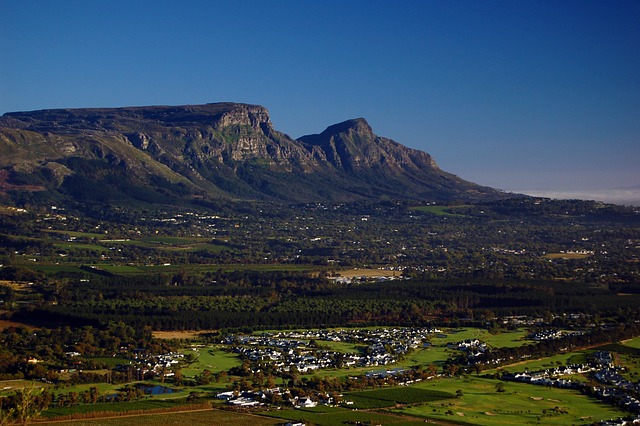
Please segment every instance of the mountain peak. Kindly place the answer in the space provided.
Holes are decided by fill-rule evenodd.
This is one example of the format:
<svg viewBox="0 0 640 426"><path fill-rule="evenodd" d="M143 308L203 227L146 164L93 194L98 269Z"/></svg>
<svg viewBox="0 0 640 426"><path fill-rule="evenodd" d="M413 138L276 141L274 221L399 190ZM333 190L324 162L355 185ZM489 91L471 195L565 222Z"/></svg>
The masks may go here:
<svg viewBox="0 0 640 426"><path fill-rule="evenodd" d="M149 202L166 202L222 198L300 201L353 200L386 198L427 199L480 199L501 196L495 190L478 186L442 171L427 153L406 147L389 139L377 136L364 118L350 119L328 127L320 134L304 136L295 140L273 128L266 107L235 102L200 105L65 109L7 113L0 120L0 195L19 194L24 191L39 192L40 197L105 202L134 199Z"/></svg>
<svg viewBox="0 0 640 426"><path fill-rule="evenodd" d="M373 136L373 131L371 127L367 121L363 118L357 118L351 119L330 126L325 129L320 135L332 135L342 133L354 132L354 133L362 135Z"/></svg>

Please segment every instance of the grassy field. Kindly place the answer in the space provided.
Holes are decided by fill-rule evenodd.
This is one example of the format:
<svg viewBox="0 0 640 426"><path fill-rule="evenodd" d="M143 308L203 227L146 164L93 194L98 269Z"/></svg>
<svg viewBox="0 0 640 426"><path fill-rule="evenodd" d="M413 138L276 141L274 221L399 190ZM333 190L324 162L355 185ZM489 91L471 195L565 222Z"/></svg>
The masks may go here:
<svg viewBox="0 0 640 426"><path fill-rule="evenodd" d="M640 337L638 337L633 339L632 339L622 342L623 345L631 348L640 349Z"/></svg>
<svg viewBox="0 0 640 426"><path fill-rule="evenodd" d="M396 387L394 388L369 390L347 394L346 398L354 402L353 408L362 409L367 409L389 407L395 406L397 404L413 404L439 401L454 398L454 394L437 390L414 387Z"/></svg>
<svg viewBox="0 0 640 426"><path fill-rule="evenodd" d="M414 365L425 365L434 364L441 367L447 359L458 354L458 350L448 348L448 344L468 339L478 339L493 347L514 347L529 343L531 342L525 338L527 334L526 330L522 329L496 334L491 334L487 330L481 329L467 328L469 329L444 329L443 334L447 337L438 337L437 335L431 338L431 346L411 352L400 365L407 367Z"/></svg>
<svg viewBox="0 0 640 426"><path fill-rule="evenodd" d="M33 382L30 380L23 380L20 379L16 380L4 380L0 381L0 396L5 396L13 394L17 390L25 388L32 386ZM49 386L38 383L36 386L37 387Z"/></svg>
<svg viewBox="0 0 640 426"><path fill-rule="evenodd" d="M512 425L542 424L569 425L590 423L598 420L622 417L627 414L610 405L588 397L576 391L559 389L520 383L504 382L505 392L498 393L495 388L497 381L478 377L470 377L458 379L444 379L429 383L422 383L418 387L453 393L459 388L463 393L462 397L429 403L400 409L396 411L436 420L447 421L458 420L473 424L490 426L507 424Z"/></svg>
<svg viewBox="0 0 640 426"><path fill-rule="evenodd" d="M76 231L62 230L57 230L43 229L40 231L47 233L56 234L67 235L71 237L81 238L98 239L110 238L111 237L107 234L89 233Z"/></svg>
<svg viewBox="0 0 640 426"><path fill-rule="evenodd" d="M196 361L187 367L183 368L182 371L183 375L190 378L200 373L205 369L207 369L213 373L230 370L230 368L241 365L241 359L235 354L225 352L218 348L209 346L210 347L200 348L196 350L189 350L185 351L185 354L193 353L197 356Z"/></svg>
<svg viewBox="0 0 640 426"><path fill-rule="evenodd" d="M452 213L456 208L465 207L470 207L468 206L449 206L433 205L428 206L419 206L411 208L417 211L425 212L440 216L468 217L465 215Z"/></svg>

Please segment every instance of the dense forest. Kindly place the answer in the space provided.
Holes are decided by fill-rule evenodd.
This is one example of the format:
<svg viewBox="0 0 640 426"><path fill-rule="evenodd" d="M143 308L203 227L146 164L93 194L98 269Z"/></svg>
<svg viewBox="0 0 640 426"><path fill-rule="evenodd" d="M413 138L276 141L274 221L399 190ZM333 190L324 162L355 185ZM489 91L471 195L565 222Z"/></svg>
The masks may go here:
<svg viewBox="0 0 640 426"><path fill-rule="evenodd" d="M160 329L256 328L366 324L420 325L478 318L482 312L491 311L498 315L535 315L601 311L608 313L640 304L640 215L635 208L591 202L522 198L471 205L419 205L402 202L291 205L259 204L220 205L216 211L208 209L184 211L95 206L87 217L63 208L5 209L0 217L1 260L0 281L6 316L25 321L66 325L97 326L120 320L133 326ZM393 281L374 278L340 280L341 272L355 267L393 271Z"/></svg>

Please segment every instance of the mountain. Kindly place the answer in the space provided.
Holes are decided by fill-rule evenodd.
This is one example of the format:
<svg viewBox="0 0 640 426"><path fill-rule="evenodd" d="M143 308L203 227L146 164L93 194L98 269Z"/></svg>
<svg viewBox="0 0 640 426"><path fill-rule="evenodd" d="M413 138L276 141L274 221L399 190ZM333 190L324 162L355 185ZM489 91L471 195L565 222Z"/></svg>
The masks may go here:
<svg viewBox="0 0 640 426"><path fill-rule="evenodd" d="M178 203L224 199L251 199L295 202L363 200L367 199L472 200L502 198L501 192L474 184L441 170L429 154L406 147L392 140L375 135L367 122L361 118L332 125L321 133L294 139L274 129L267 110L263 106L233 103L217 103L202 105L75 109L61 109L8 113L0 117L0 192L17 200L56 200L72 199L82 202L121 202Z"/></svg>

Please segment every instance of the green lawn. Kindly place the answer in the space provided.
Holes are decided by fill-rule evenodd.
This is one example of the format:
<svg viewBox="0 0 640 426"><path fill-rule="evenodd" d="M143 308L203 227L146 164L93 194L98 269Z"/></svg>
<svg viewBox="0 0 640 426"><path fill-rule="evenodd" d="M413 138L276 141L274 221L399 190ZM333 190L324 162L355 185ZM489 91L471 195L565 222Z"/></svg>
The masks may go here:
<svg viewBox="0 0 640 426"><path fill-rule="evenodd" d="M637 349L640 349L640 337L636 337L638 338L631 339L623 342L624 346L626 346Z"/></svg>
<svg viewBox="0 0 640 426"><path fill-rule="evenodd" d="M529 343L525 338L527 334L526 330L518 330L493 334L483 329L466 328L457 330L448 329L444 329L443 332L447 337L441 337L433 336L431 339L431 346L426 348L422 348L410 353L403 362L399 363L401 366L408 367L415 365L420 365L425 366L431 364L442 366L447 359L460 353L457 349L448 349L447 344L469 339L478 339L488 344L493 347L514 347Z"/></svg>
<svg viewBox="0 0 640 426"><path fill-rule="evenodd" d="M196 350L189 350L185 351L185 354L194 353L197 357L195 362L181 370L184 376L191 378L200 373L205 369L207 369L214 373L223 371L227 371L231 368L243 364L237 354L222 351L221 348L209 346L210 347L200 348Z"/></svg>
<svg viewBox="0 0 640 426"><path fill-rule="evenodd" d="M599 420L623 417L626 413L610 405L588 397L577 391L559 389L522 383L504 382L505 392L497 393L495 387L497 380L475 377L453 379L443 379L432 382L423 382L418 387L453 393L459 388L463 393L462 397L404 408L396 411L443 421L461 421L472 424L483 425L517 425L540 424L569 425L591 423Z"/></svg>

